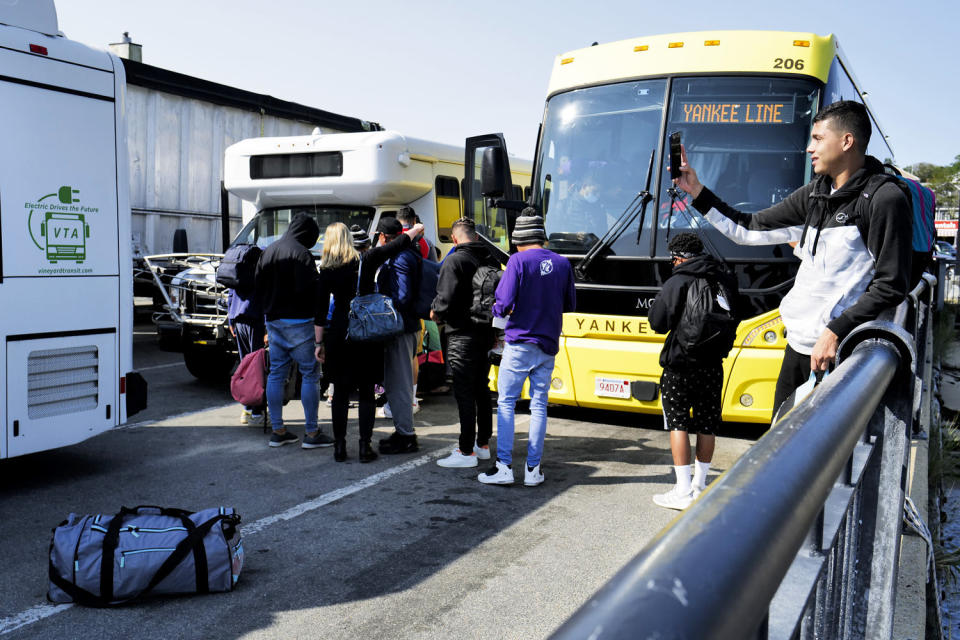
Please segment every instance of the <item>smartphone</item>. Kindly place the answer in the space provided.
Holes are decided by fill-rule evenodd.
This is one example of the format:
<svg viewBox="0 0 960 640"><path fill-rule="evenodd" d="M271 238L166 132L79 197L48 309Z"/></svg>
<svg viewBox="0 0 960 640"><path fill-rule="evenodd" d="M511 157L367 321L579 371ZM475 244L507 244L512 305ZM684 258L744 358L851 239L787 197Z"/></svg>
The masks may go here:
<svg viewBox="0 0 960 640"><path fill-rule="evenodd" d="M669 161L671 179L679 179L681 176L680 166L681 167L681 132L674 132L669 135L670 157L670 163Z"/></svg>

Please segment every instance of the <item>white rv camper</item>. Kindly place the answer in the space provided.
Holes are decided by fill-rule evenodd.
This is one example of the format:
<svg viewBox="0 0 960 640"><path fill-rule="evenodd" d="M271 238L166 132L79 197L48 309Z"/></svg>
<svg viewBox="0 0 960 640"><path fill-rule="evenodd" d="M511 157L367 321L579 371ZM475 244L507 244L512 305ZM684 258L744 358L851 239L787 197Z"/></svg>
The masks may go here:
<svg viewBox="0 0 960 640"><path fill-rule="evenodd" d="M394 131L351 133L245 139L225 149L224 188L242 200L243 227L233 242L267 246L283 233L295 214L305 210L316 218L322 232L333 221L359 225L372 233L381 217L395 215L401 206L412 206L425 226L425 235L439 250L442 258L451 247L450 228L463 212L464 148L404 136ZM234 345L225 325L225 291L214 282L218 256L165 255L146 258L166 299L165 311L155 315L161 347L184 352L186 365L197 377L223 378L234 363ZM480 231L506 252L509 248L505 220L488 210L476 221ZM522 200L530 181L531 162L512 158L512 198ZM322 234L313 250L319 260L323 239Z"/></svg>
<svg viewBox="0 0 960 640"><path fill-rule="evenodd" d="M128 416L145 406L146 390L141 377L132 371L132 277L124 97L125 83L123 66L117 57L69 40L59 33L53 0L5 0L0 3L0 275L0 381L4 401L0 402L0 459L77 443L124 422Z"/></svg>

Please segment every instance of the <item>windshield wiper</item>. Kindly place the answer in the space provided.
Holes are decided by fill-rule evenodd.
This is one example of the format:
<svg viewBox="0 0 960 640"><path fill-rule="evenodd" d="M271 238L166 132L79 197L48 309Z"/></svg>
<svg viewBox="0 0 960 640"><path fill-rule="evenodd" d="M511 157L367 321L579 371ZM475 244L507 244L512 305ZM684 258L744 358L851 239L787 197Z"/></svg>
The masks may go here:
<svg viewBox="0 0 960 640"><path fill-rule="evenodd" d="M639 214L640 220L638 235L638 243L643 230L647 206L653 198L649 190L651 184L653 167L656 149L651 151L646 179L645 188L636 195L623 212L598 242L594 244L575 268L576 275L581 279L585 279L589 269L599 255L608 249L630 226Z"/></svg>

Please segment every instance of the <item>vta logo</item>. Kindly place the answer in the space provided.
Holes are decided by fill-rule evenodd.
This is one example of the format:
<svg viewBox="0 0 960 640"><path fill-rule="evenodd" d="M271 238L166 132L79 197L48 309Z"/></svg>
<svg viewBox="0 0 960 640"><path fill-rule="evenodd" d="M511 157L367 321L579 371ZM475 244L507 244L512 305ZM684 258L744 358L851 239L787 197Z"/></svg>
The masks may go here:
<svg viewBox="0 0 960 640"><path fill-rule="evenodd" d="M546 259L540 262L540 275L543 276L549 275L553 270L553 265L551 259Z"/></svg>

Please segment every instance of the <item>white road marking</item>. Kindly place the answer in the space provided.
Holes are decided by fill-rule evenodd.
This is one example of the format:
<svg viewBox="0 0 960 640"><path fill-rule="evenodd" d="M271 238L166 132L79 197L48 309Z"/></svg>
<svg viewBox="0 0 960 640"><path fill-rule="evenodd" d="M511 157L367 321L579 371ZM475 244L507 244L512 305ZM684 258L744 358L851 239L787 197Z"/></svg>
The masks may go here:
<svg viewBox="0 0 960 640"><path fill-rule="evenodd" d="M290 508L280 513L264 517L248 525L241 525L241 531L244 536L253 535L271 524L292 519L298 516L326 505L379 483L391 477L419 467L448 452L448 448L443 448L429 453L418 458L369 476L345 487L329 492L318 497Z"/></svg>
<svg viewBox="0 0 960 640"><path fill-rule="evenodd" d="M0 635L6 634L73 607L75 604L62 604L58 605L50 604L44 604L35 606L11 617L0 619Z"/></svg>
<svg viewBox="0 0 960 640"><path fill-rule="evenodd" d="M345 487L340 488L290 508L280 513L268 516L241 527L242 536L251 536L276 523L289 520L375 485L394 476L421 466L448 452L449 448L445 447L399 465L374 474ZM0 635L6 634L71 608L75 604L42 604L30 608L18 614L0 620Z"/></svg>
<svg viewBox="0 0 960 640"><path fill-rule="evenodd" d="M143 367L135 370L139 372L148 371L166 368L175 367L183 367L186 365L181 361L177 362L159 365L155 365L147 367Z"/></svg>

